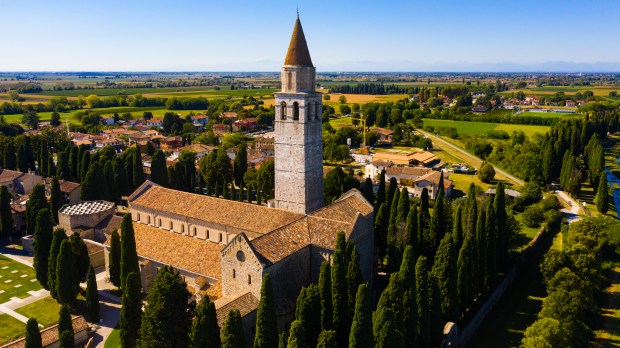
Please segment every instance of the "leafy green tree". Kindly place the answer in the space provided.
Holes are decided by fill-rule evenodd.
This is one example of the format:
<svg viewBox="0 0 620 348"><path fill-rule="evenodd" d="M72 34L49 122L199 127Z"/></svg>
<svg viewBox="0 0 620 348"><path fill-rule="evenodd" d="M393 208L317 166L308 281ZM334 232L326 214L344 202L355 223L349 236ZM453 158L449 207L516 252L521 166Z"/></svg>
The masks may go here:
<svg viewBox="0 0 620 348"><path fill-rule="evenodd" d="M290 332L288 340L287 348L305 348L309 347L307 342L304 325L300 320L294 320L291 325Z"/></svg>
<svg viewBox="0 0 620 348"><path fill-rule="evenodd" d="M38 325L39 325L35 318L29 318L27 322L26 328L25 343L25 348L42 348L42 339Z"/></svg>
<svg viewBox="0 0 620 348"><path fill-rule="evenodd" d="M45 208L39 211L36 220L36 226L34 235L33 250L34 248L33 267L34 267L37 279L44 288L48 289L48 277L47 279L50 252L53 236L51 217L49 210Z"/></svg>
<svg viewBox="0 0 620 348"><path fill-rule="evenodd" d="M483 163L479 171L478 172L478 178L484 183L489 183L493 180L495 176L495 172L494 168L490 164L485 162L486 163Z"/></svg>
<svg viewBox="0 0 620 348"><path fill-rule="evenodd" d="M190 348L197 348L208 347L221 348L220 329L218 325L215 307L215 303L211 302L208 296L204 296L199 305L196 312L196 316L194 317L190 333Z"/></svg>
<svg viewBox="0 0 620 348"><path fill-rule="evenodd" d="M431 346L431 333L430 318L429 295L428 266L426 256L420 256L417 261L415 270L416 276L416 298L418 313L418 328L420 347L427 348Z"/></svg>
<svg viewBox="0 0 620 348"><path fill-rule="evenodd" d="M56 111L54 111L51 116L50 125L54 127L60 126L61 124L61 119L60 114Z"/></svg>
<svg viewBox="0 0 620 348"><path fill-rule="evenodd" d="M522 347L526 348L547 347L568 347L572 345L567 339L568 335L565 330L560 321L550 318L541 318L536 321L526 329L522 342Z"/></svg>
<svg viewBox="0 0 620 348"><path fill-rule="evenodd" d="M331 267L329 261L326 260L321 264L318 283L321 305L321 328L324 330L328 330L332 328L333 321L333 311L331 279Z"/></svg>
<svg viewBox="0 0 620 348"><path fill-rule="evenodd" d="M75 263L75 258L71 248L70 241L68 239L61 241L59 254L57 258L56 275L57 297L59 303L67 305L74 301L79 291L79 280Z"/></svg>
<svg viewBox="0 0 620 348"><path fill-rule="evenodd" d="M121 288L123 290L125 285L123 281L127 279L127 275L132 272L139 275L140 271L138 261L135 238L132 221L130 212L123 217L121 224L121 239L120 266Z"/></svg>
<svg viewBox="0 0 620 348"><path fill-rule="evenodd" d="M140 147L136 145L134 154L133 155L133 166L132 170L133 178L133 187L137 188L145 181L145 177L141 154Z"/></svg>
<svg viewBox="0 0 620 348"><path fill-rule="evenodd" d="M87 313L88 317L91 322L99 322L99 299L97 285L96 274L91 264L88 271L87 280L86 299Z"/></svg>
<svg viewBox="0 0 620 348"><path fill-rule="evenodd" d="M11 208L10 206L12 197L8 190L3 184L0 188L0 222L1 232L2 236L8 236L12 235L14 231L13 226L13 221Z"/></svg>
<svg viewBox="0 0 620 348"><path fill-rule="evenodd" d="M164 266L159 271L154 280L151 289L147 292L146 303L142 320L140 344L143 347L185 347L189 345L189 328L191 327L193 314L195 310L195 303L192 299L192 294L188 291L186 282L176 270L169 266Z"/></svg>
<svg viewBox="0 0 620 348"><path fill-rule="evenodd" d="M365 347L372 348L374 344L373 332L372 311L369 289L367 284L361 284L358 288L356 296L355 307L355 312L349 337L349 348L363 348Z"/></svg>
<svg viewBox="0 0 620 348"><path fill-rule="evenodd" d="M608 212L609 204L609 187L607 179L606 172L602 171L600 175L598 188L596 194L595 201L597 208L600 213L604 215Z"/></svg>
<svg viewBox="0 0 620 348"><path fill-rule="evenodd" d="M59 337L59 348L75 348L74 333L70 311L68 305L64 304L60 307L59 314L59 319L57 328Z"/></svg>
<svg viewBox="0 0 620 348"><path fill-rule="evenodd" d="M50 250L50 253L48 265L48 285L50 293L52 298L58 299L57 294L56 272L57 262L58 256L60 252L60 248L62 241L67 239L65 230L61 228L58 228L53 231L53 238Z"/></svg>
<svg viewBox="0 0 620 348"><path fill-rule="evenodd" d="M120 329L120 335L121 345L124 347L136 347L137 341L141 326L142 316L141 286L138 274L132 272L128 274L125 282L126 286L121 297L121 309L119 325Z"/></svg>
<svg viewBox="0 0 620 348"><path fill-rule="evenodd" d="M57 177L53 177L51 184L51 207L53 216L56 223L58 223L58 211L61 207L63 203L63 199L62 194L60 190L60 185Z"/></svg>
<svg viewBox="0 0 620 348"><path fill-rule="evenodd" d="M227 315L222 328L222 348L246 348L246 341L241 320L241 316L239 310L231 310Z"/></svg>
<svg viewBox="0 0 620 348"><path fill-rule="evenodd" d="M317 347L318 348L337 348L337 343L336 332L332 330L323 330L319 336Z"/></svg>
<svg viewBox="0 0 620 348"><path fill-rule="evenodd" d="M168 179L168 175L166 163L166 158L164 152L161 150L156 150L152 158L151 169L151 181L164 187L168 186L169 181Z"/></svg>
<svg viewBox="0 0 620 348"><path fill-rule="evenodd" d="M257 310L256 333L254 341L254 347L259 348L273 348L277 347L278 343L277 323L276 316L275 301L270 276L269 274L265 274L262 279L261 294Z"/></svg>
<svg viewBox="0 0 620 348"><path fill-rule="evenodd" d="M343 232L338 232L335 250L333 256L333 262L331 280L332 290L333 326L337 334L339 346L345 346L348 339L349 326L348 315L348 303L347 299L348 293L346 278L346 270L347 266L346 257L346 247L345 236Z"/></svg>
<svg viewBox="0 0 620 348"><path fill-rule="evenodd" d="M43 184L38 184L34 186L34 187L26 203L27 229L28 234L34 234L35 231L36 221L38 214L41 209L50 209L45 195L45 188Z"/></svg>

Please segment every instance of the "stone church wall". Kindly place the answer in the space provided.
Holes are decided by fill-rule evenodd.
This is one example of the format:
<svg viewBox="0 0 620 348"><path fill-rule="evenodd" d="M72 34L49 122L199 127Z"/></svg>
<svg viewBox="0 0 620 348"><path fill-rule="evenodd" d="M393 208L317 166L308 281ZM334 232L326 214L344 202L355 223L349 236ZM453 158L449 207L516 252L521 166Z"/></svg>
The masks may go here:
<svg viewBox="0 0 620 348"><path fill-rule="evenodd" d="M272 286L274 290L274 296L277 302L288 302L293 305L292 309L294 309L294 304L302 286L306 286L310 283L311 275L311 269L310 265L311 255L311 246L308 246L290 255L279 262L270 266L265 269L264 273L269 273L271 277Z"/></svg>
<svg viewBox="0 0 620 348"><path fill-rule="evenodd" d="M260 292L263 270L263 266L254 253L247 241L243 236L239 235L231 241L229 245L222 251L221 268L222 272L221 279L223 296L240 296L250 291L255 297L260 298Z"/></svg>

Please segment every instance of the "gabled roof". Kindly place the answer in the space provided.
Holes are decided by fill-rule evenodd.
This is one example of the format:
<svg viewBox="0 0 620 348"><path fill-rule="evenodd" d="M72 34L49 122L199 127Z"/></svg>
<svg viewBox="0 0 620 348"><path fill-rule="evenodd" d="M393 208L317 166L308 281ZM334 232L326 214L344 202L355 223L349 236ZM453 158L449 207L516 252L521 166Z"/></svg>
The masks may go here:
<svg viewBox="0 0 620 348"><path fill-rule="evenodd" d="M242 295L218 308L216 312L218 324L222 328L226 317L231 310L239 310L242 318L252 312L257 308L259 300L250 292L248 292Z"/></svg>
<svg viewBox="0 0 620 348"><path fill-rule="evenodd" d="M300 22L299 17L297 17L291 39L285 60L284 65L299 66L311 67L313 66L304 33Z"/></svg>

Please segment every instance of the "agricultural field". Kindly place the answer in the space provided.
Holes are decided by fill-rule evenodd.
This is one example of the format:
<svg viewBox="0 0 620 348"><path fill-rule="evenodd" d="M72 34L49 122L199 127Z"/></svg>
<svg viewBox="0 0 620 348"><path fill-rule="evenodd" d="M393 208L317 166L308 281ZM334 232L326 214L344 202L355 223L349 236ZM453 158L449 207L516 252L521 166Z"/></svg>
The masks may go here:
<svg viewBox="0 0 620 348"><path fill-rule="evenodd" d="M543 134L549 130L550 126L512 124L494 123L459 121L448 120L428 119L423 119L424 126L443 127L455 127L459 135L476 135L481 136L485 135L489 132L495 130L504 131L510 134L515 131L521 130L530 138L537 133Z"/></svg>
<svg viewBox="0 0 620 348"><path fill-rule="evenodd" d="M34 269L11 259L3 255L0 255L0 303L4 303L10 300L12 297L25 298L29 296L28 291L36 291L42 288L37 280L35 274Z"/></svg>
<svg viewBox="0 0 620 348"><path fill-rule="evenodd" d="M542 87L538 87L527 89L516 89L499 93L505 96L509 96L513 93L517 93L520 91L528 95L532 95L547 96L555 94L557 92L564 92L568 96L574 96L578 92L592 91L594 94L594 96L603 97L609 97L609 92L614 91L618 92L620 95L620 87L614 86L606 87L608 86L577 86L573 87L567 86L544 86Z"/></svg>
<svg viewBox="0 0 620 348"><path fill-rule="evenodd" d="M567 117L565 118L576 117L580 117L580 115L578 114L568 114L564 113L548 112L537 112L525 111L517 115L520 116L543 117L544 118L560 118Z"/></svg>

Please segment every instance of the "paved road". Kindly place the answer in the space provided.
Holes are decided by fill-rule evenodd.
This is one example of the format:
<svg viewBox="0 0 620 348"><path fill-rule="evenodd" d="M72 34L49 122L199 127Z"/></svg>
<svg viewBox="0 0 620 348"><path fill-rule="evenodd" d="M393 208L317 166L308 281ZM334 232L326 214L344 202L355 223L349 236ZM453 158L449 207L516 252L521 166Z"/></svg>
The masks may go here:
<svg viewBox="0 0 620 348"><path fill-rule="evenodd" d="M449 142L444 140L439 137L427 132L420 129L416 129L416 130L432 140L434 144L444 148L449 148L458 152L468 158L472 160L479 166L483 161L483 160L469 153L463 149ZM504 176L518 185L523 186L525 182L496 167L494 167L495 171L500 174Z"/></svg>

